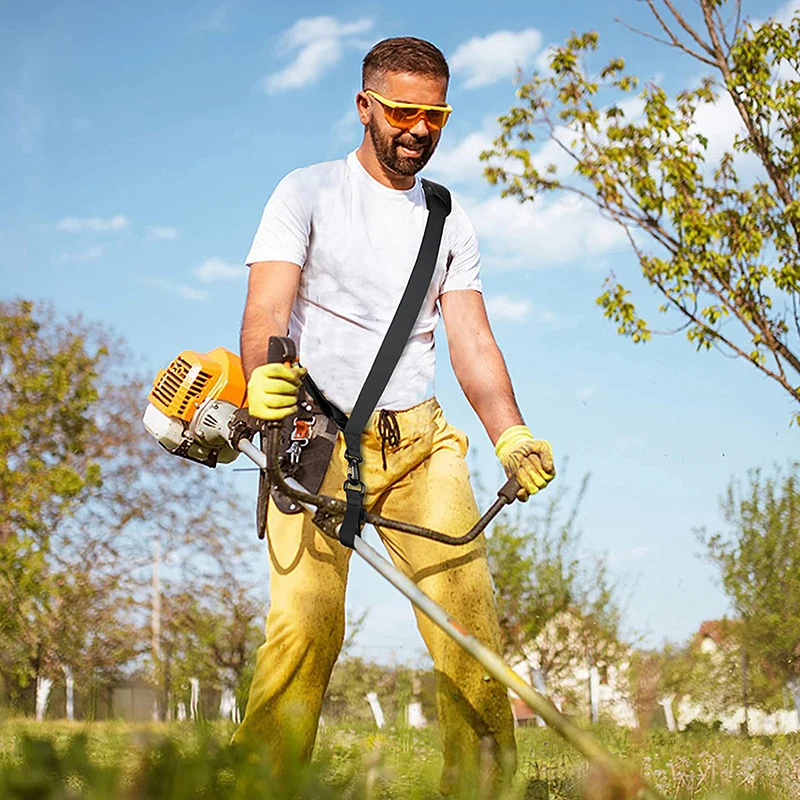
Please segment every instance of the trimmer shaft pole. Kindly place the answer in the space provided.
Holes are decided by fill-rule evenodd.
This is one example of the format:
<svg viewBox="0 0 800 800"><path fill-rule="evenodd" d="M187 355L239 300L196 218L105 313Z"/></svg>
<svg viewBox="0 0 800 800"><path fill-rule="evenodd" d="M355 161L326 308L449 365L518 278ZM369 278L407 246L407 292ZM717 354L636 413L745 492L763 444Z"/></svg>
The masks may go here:
<svg viewBox="0 0 800 800"><path fill-rule="evenodd" d="M484 667L489 674L519 697L552 728L568 741L591 763L630 789L624 796L644 800L663 800L656 791L642 783L640 778L594 739L590 734L579 727L561 713L551 701L524 681L496 654L471 634L442 608L424 593L408 578L363 540L361 536L355 536L354 549L359 555ZM267 469L267 455L244 438L239 444L239 449L262 469ZM306 491L294 478L285 478L287 485L295 490ZM316 510L310 504L299 503L307 511L314 515Z"/></svg>

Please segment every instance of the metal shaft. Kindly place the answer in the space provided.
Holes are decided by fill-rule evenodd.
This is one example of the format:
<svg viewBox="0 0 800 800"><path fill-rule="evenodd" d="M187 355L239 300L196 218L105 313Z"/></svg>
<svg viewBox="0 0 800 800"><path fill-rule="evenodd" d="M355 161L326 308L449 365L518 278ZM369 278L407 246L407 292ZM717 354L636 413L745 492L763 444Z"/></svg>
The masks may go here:
<svg viewBox="0 0 800 800"><path fill-rule="evenodd" d="M627 788L626 797L635 797L641 800L663 800L657 792L644 784L638 775L596 741L593 737L562 714L551 701L524 681L495 653L469 632L440 606L418 588L416 584L385 559L359 536L355 536L354 550L448 635L479 662L491 676L519 697L552 728L573 745L586 759ZM241 440L238 448L263 470L267 468L267 455L247 440ZM306 491L294 478L284 478L287 485L299 491ZM315 509L310 504L301 502L302 508L314 515ZM492 516L505 504L498 500L499 506Z"/></svg>

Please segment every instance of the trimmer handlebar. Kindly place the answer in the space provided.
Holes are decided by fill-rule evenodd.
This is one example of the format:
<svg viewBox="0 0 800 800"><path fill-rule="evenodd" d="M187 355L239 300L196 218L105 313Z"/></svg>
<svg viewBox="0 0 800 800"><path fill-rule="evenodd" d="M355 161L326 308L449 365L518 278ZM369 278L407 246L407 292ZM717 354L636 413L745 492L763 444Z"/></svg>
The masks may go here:
<svg viewBox="0 0 800 800"><path fill-rule="evenodd" d="M277 362L292 363L297 360L296 346L293 340L289 337L284 337L270 336L268 346L268 362L273 363Z"/></svg>
<svg viewBox="0 0 800 800"><path fill-rule="evenodd" d="M464 545L475 539L504 507L516 499L521 486L512 476L497 493L498 498L476 524L473 528L461 536L453 536L412 524L369 513L365 515L365 522L373 525L390 528L450 545ZM280 466L280 423L267 424L265 455L268 484L278 489L281 493L298 502L313 505L325 516L343 518L347 508L346 501L323 495L318 495L292 488L286 482ZM296 359L296 348L292 338L271 336L269 340L268 351L268 362L293 363Z"/></svg>

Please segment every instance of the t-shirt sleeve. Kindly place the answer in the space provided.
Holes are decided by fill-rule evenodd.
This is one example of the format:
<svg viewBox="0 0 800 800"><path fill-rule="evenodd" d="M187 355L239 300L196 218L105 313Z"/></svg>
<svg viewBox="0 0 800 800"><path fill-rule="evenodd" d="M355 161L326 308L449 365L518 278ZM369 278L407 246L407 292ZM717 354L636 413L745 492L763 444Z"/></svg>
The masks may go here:
<svg viewBox="0 0 800 800"><path fill-rule="evenodd" d="M310 195L304 191L302 176L303 170L295 170L287 175L280 181L266 204L252 244L245 262L249 266L255 262L268 261L285 261L304 267L308 248L311 228L311 218Z"/></svg>
<svg viewBox="0 0 800 800"><path fill-rule="evenodd" d="M476 234L473 225L461 205L453 198L451 212L446 221L447 242L449 246L448 267L441 287L440 295L449 291L470 289L482 292L482 283L480 275L480 253Z"/></svg>

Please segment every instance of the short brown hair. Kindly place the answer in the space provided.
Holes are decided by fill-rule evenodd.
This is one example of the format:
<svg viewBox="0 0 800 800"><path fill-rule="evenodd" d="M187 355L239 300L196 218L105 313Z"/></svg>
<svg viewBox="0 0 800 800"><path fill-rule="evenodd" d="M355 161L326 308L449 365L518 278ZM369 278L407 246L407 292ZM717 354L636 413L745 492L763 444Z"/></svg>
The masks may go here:
<svg viewBox="0 0 800 800"><path fill-rule="evenodd" d="M383 40L375 45L364 57L362 68L362 89L371 88L370 84L379 80L386 72L401 72L439 77L449 81L450 73L445 57L439 49L428 41L412 37L396 37Z"/></svg>

